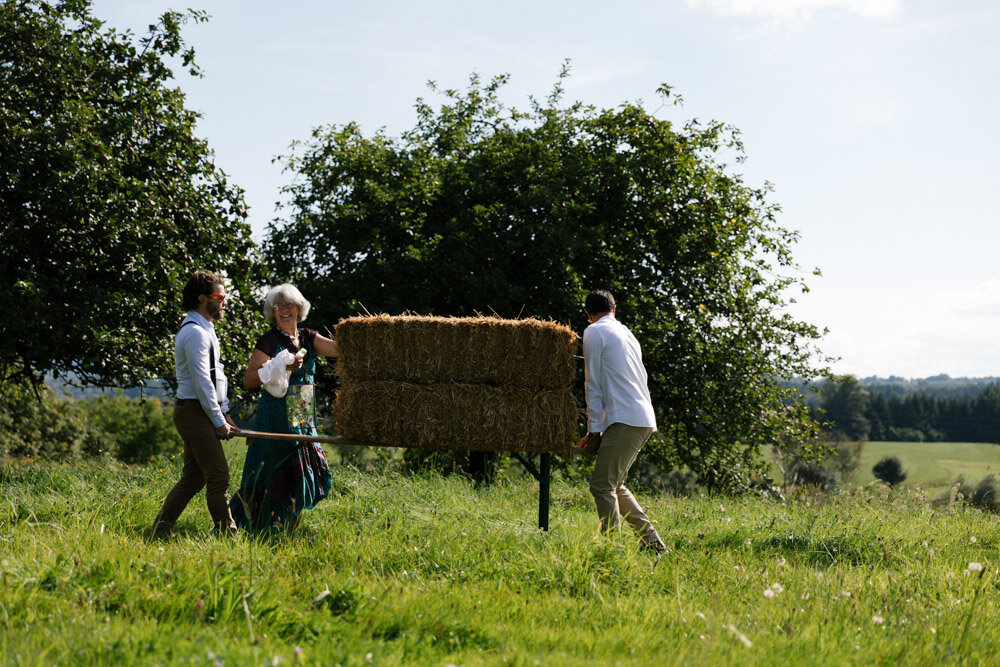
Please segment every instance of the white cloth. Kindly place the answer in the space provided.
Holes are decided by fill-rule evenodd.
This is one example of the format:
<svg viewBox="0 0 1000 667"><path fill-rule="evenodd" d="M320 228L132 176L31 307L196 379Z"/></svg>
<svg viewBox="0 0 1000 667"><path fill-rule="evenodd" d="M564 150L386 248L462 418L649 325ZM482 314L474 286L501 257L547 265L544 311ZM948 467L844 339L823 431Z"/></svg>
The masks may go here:
<svg viewBox="0 0 1000 667"><path fill-rule="evenodd" d="M264 363L257 373L265 388L273 397L282 398L287 392L291 371L287 367L296 362L296 356L286 349L282 349L275 357Z"/></svg>
<svg viewBox="0 0 1000 667"><path fill-rule="evenodd" d="M175 374L177 382L177 399L197 399L214 427L218 428L225 424L224 414L229 411L228 390L228 383L219 354L220 347L213 324L196 311L189 311L183 322L191 321L195 324L181 327L175 339ZM214 354L216 385L213 386L211 378L211 361Z"/></svg>
<svg viewBox="0 0 1000 667"><path fill-rule="evenodd" d="M632 333L609 313L584 329L583 340L583 350L585 362L585 381L589 432L602 433L613 423L620 423L630 426L656 428L655 416L648 389L647 374L643 365L640 345Z"/></svg>

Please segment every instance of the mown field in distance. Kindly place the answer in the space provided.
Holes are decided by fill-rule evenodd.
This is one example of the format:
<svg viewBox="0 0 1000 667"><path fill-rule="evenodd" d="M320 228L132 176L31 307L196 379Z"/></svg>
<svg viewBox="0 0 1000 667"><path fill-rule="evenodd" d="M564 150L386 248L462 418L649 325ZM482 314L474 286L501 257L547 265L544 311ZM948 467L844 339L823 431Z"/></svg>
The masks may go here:
<svg viewBox="0 0 1000 667"><path fill-rule="evenodd" d="M1000 474L1000 445L985 443L927 443L905 442L870 442L865 445L861 466L854 478L854 483L863 485L873 481L872 469L875 464L887 456L896 456L901 462L907 474L906 484L920 486L930 493L943 491L955 483L959 475L964 475L966 481L975 483L988 474Z"/></svg>
<svg viewBox="0 0 1000 667"><path fill-rule="evenodd" d="M408 476L335 465L332 495L306 516L298 533L268 538L213 539L202 495L188 508L171 540L153 540L143 534L180 468L177 460L136 467L100 460L58 465L41 461L0 465L0 664L596 665L703 664L984 664L994 660L1000 607L997 517L958 505L933 508L919 487L892 491L879 483L788 502L751 497L640 498L671 550L659 560L642 553L628 532L610 539L597 537L594 507L585 483L554 480L551 531L536 530L537 483L526 477L506 477L493 487L476 489L460 477ZM243 459L238 452L231 461L235 485Z"/></svg>

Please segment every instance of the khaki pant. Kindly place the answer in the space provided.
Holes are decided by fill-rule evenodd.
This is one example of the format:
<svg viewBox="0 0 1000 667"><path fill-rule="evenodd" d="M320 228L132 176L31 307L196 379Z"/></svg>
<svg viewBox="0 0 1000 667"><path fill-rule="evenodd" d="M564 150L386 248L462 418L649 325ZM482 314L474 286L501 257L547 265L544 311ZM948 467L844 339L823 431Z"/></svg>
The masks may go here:
<svg viewBox="0 0 1000 667"><path fill-rule="evenodd" d="M183 467L180 479L169 492L154 523L154 529L158 531L170 530L191 499L204 487L206 491L206 502L216 528L219 532L236 531L236 526L229 509L229 470L222 444L207 416L198 403L175 406L173 417L175 426L183 441Z"/></svg>
<svg viewBox="0 0 1000 667"><path fill-rule="evenodd" d="M622 516L634 528L645 544L650 545L660 542L660 537L648 518L631 493L624 485L628 473L640 450L654 430L649 427L636 427L614 422L604 431L590 482L590 490L595 500L603 531L619 528Z"/></svg>

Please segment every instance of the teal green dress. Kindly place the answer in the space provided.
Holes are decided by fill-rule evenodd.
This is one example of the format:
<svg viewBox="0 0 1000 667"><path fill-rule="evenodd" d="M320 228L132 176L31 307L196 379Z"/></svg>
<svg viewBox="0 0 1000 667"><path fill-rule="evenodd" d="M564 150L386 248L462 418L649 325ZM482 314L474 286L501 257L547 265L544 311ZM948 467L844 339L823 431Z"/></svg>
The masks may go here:
<svg viewBox="0 0 1000 667"><path fill-rule="evenodd" d="M251 439L248 444L241 485L230 501L231 513L238 527L249 531L278 530L294 525L303 509L311 509L330 492L331 474L322 448L317 443ZM315 405L313 389L316 361L314 347L315 330L299 328L299 342L307 351L302 368L292 372L289 379L289 389L284 398L276 398L264 389L254 421L253 429L261 432L317 435ZM256 347L273 358L284 348L295 354L298 350L285 334L274 328L259 339Z"/></svg>

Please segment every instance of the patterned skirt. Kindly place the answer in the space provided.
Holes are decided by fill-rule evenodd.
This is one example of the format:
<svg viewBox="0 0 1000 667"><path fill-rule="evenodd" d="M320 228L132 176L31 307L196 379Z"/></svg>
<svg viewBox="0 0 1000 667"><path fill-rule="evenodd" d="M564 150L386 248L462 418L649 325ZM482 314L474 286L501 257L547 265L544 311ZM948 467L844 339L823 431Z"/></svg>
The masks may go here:
<svg viewBox="0 0 1000 667"><path fill-rule="evenodd" d="M318 444L306 442L292 442L253 439L249 442L240 488L230 500L231 513L238 527L251 531L281 530L295 525L303 509L310 509L329 494L332 477L323 450ZM311 424L301 428L289 428L286 400L275 398L264 392L254 422L254 430L276 433L293 433L315 435L317 430Z"/></svg>

